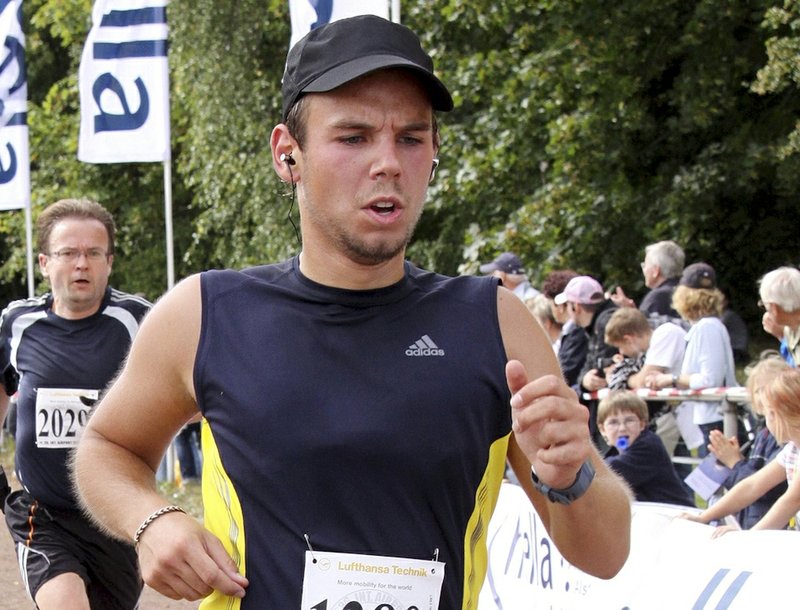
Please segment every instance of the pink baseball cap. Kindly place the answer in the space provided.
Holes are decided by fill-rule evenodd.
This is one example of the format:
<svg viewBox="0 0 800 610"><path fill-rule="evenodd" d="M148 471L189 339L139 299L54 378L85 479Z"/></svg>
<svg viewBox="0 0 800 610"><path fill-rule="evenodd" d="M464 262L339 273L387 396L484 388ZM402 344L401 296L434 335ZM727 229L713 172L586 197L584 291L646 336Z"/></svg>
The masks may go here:
<svg viewBox="0 0 800 610"><path fill-rule="evenodd" d="M554 302L559 305L569 302L584 304L595 304L603 302L605 298L602 285L596 280L589 276L576 276L569 281L563 292L554 297Z"/></svg>

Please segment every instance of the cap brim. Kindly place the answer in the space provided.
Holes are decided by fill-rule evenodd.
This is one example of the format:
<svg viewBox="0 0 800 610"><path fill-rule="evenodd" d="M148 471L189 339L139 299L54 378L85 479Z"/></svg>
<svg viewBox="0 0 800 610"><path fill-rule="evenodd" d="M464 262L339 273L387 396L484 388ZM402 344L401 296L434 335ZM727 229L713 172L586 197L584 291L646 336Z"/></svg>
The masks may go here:
<svg viewBox="0 0 800 610"><path fill-rule="evenodd" d="M496 270L497 270L497 266L493 263L488 263L480 266L479 269L481 273L486 274L490 273Z"/></svg>
<svg viewBox="0 0 800 610"><path fill-rule="evenodd" d="M568 300L568 296L564 293L560 293L555 296L553 300L555 304L560 305L565 304Z"/></svg>
<svg viewBox="0 0 800 610"><path fill-rule="evenodd" d="M453 100L445 85L435 76L417 64L405 58L396 55L383 54L372 55L354 59L339 65L329 70L319 77L301 88L301 93L326 92L331 91L355 79L381 69L398 68L410 69L420 76L430 96L433 109L441 111L451 111L453 107Z"/></svg>

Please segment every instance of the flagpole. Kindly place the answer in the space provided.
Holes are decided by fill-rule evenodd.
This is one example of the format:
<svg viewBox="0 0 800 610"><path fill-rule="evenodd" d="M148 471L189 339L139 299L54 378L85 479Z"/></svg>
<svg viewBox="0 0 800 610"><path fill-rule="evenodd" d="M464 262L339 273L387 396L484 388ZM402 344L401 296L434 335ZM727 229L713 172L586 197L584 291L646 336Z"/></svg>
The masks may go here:
<svg viewBox="0 0 800 610"><path fill-rule="evenodd" d="M166 255L167 283L167 289L171 289L174 285L174 254L173 233L172 210L171 165L171 160L168 159L163 162L164 172L164 185L165 197L164 201L165 215Z"/></svg>
<svg viewBox="0 0 800 610"><path fill-rule="evenodd" d="M165 224L166 258L167 286L168 291L174 286L174 250L173 239L172 206L171 169L171 156L163 162L164 174L164 202ZM174 438L166 453L165 458L166 480L171 482L175 480L175 463L176 459L174 443Z"/></svg>
<svg viewBox="0 0 800 610"><path fill-rule="evenodd" d="M27 272L28 282L28 295L31 299L35 294L34 278L33 259L32 220L31 207L30 200L25 208L26 245Z"/></svg>

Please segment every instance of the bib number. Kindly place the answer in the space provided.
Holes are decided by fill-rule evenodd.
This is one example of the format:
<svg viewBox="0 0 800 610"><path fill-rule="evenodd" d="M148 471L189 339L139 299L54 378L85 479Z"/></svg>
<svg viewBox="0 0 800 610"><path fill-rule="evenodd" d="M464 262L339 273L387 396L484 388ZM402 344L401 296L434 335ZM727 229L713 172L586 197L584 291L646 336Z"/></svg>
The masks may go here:
<svg viewBox="0 0 800 610"><path fill-rule="evenodd" d="M76 447L81 434L87 423L92 405L96 402L99 396L99 390L73 389L39 388L37 392L36 405L36 444L38 448L55 448L60 449Z"/></svg>
<svg viewBox="0 0 800 610"><path fill-rule="evenodd" d="M441 562L366 555L306 551L305 566L301 609L306 610L438 610L445 565Z"/></svg>
<svg viewBox="0 0 800 610"><path fill-rule="evenodd" d="M347 602L347 605L342 608L342 610L369 610L369 607L366 608L358 602ZM326 599L316 605L311 607L311 610L328 610L328 600ZM390 604L381 604L380 606L376 606L374 610L398 610ZM404 610L420 610L415 606L410 606Z"/></svg>

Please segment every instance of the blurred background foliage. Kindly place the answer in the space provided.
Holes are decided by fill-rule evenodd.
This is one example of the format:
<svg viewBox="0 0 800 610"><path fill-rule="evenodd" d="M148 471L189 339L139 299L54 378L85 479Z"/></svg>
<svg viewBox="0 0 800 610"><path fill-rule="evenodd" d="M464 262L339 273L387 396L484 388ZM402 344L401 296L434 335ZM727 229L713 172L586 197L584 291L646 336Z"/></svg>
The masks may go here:
<svg viewBox="0 0 800 610"><path fill-rule="evenodd" d="M757 278L778 265L798 262L800 166L800 0L621 0L611 3L595 0L404 0L401 20L419 33L456 100L456 111L440 117L442 136L441 165L408 257L421 266L448 274L475 273L478 264L505 250L515 250L527 264L534 285L553 269L569 267L595 276L609 288L618 283L636 298L644 292L639 264L646 243L673 238L685 248L688 262L704 260L715 266L737 309L757 329ZM280 80L291 30L286 0L172 0L169 6L175 262L177 279L206 268L243 266L279 260L299 250L288 219L289 193L273 173L268 148L269 133L280 114ZM66 196L94 197L114 211L120 231L113 285L155 299L165 290L163 168L158 164L89 165L77 161L78 106L77 67L91 20L91 0L24 0L34 216L47 204ZM0 213L0 300L27 295L23 212Z"/></svg>

